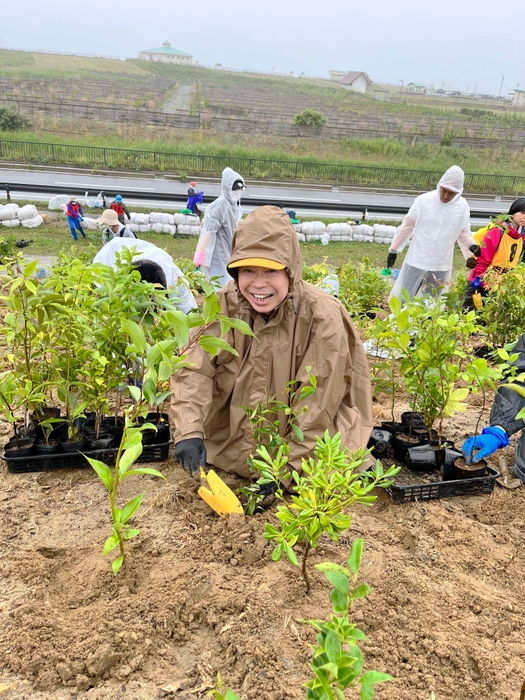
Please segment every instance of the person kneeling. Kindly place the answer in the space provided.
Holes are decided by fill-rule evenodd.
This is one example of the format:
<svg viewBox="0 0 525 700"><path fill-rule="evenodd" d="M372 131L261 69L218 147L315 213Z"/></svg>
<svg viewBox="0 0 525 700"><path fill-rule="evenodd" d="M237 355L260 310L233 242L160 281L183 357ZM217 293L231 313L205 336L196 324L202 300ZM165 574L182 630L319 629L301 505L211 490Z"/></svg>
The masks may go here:
<svg viewBox="0 0 525 700"><path fill-rule="evenodd" d="M279 414L281 436L285 436L290 447L289 465L300 472L302 459L312 456L316 436L321 436L327 428L332 435L340 431L343 444L352 451L366 447L373 425L371 381L364 349L350 318L340 301L318 288L302 280L302 264L297 236L287 214L276 206L264 206L253 211L236 228L227 272L233 277L218 293L223 315L244 320L256 336L251 337L231 328L225 339L239 355L222 350L213 358L197 345L188 358L192 364L171 380L172 395L171 412L175 430L175 456L187 472L198 478L200 465L208 463L226 472L234 472L245 479L251 475L247 460L254 449L254 440L245 407L254 408L268 396L295 406L286 389L292 380L294 393L308 382L308 366L317 379L317 391L307 400L308 410L297 418L297 424L305 436L302 443L288 428L285 415Z"/></svg>

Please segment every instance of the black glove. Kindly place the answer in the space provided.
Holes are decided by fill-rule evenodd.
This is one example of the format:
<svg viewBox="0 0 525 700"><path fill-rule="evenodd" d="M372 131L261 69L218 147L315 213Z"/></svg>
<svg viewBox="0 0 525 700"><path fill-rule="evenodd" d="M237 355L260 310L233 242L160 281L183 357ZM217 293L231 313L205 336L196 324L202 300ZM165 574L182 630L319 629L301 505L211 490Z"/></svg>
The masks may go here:
<svg viewBox="0 0 525 700"><path fill-rule="evenodd" d="M473 256L467 259L465 264L468 269L475 269L475 268L477 264L477 258Z"/></svg>
<svg viewBox="0 0 525 700"><path fill-rule="evenodd" d="M471 244L473 245L469 246L469 250L474 256L479 257L481 253L481 248L480 246L476 244Z"/></svg>
<svg viewBox="0 0 525 700"><path fill-rule="evenodd" d="M175 446L174 457L188 473L195 478L199 478L199 467L205 465L207 456L204 441L200 438L191 438L178 442Z"/></svg>
<svg viewBox="0 0 525 700"><path fill-rule="evenodd" d="M395 264L397 257L397 253L389 253L387 259L387 263L386 261L387 268L391 268Z"/></svg>
<svg viewBox="0 0 525 700"><path fill-rule="evenodd" d="M274 481L273 481L266 484L258 485L258 494L264 497L257 505L255 512L259 513L263 512L273 504L275 500L275 494L277 490L278 484Z"/></svg>

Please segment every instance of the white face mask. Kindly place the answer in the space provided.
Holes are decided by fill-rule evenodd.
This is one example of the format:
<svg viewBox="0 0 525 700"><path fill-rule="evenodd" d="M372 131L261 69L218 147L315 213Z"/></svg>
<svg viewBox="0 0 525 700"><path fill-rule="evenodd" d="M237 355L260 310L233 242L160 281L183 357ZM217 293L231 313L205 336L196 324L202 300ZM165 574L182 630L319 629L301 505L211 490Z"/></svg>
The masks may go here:
<svg viewBox="0 0 525 700"><path fill-rule="evenodd" d="M239 189L237 190L232 190L231 195L232 198L234 202L239 202L241 198L243 193L243 189Z"/></svg>

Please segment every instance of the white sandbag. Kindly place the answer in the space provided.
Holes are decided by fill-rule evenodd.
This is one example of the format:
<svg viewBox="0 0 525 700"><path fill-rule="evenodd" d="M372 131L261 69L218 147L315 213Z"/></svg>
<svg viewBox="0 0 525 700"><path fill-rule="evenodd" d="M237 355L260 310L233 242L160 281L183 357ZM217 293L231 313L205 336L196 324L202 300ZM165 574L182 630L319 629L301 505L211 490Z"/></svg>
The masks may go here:
<svg viewBox="0 0 525 700"><path fill-rule="evenodd" d="M67 205L70 199L68 195L58 195L52 198L51 198L48 204L48 210L54 210L59 211L62 209L62 205Z"/></svg>
<svg viewBox="0 0 525 700"><path fill-rule="evenodd" d="M129 228L134 234L139 233L139 225L135 223L131 223L129 226Z"/></svg>
<svg viewBox="0 0 525 700"><path fill-rule="evenodd" d="M369 243L373 243L374 241L374 239L372 235L363 235L363 242Z"/></svg>
<svg viewBox="0 0 525 700"><path fill-rule="evenodd" d="M301 233L302 231L302 224L300 223L298 224L293 224L293 226L295 230L297 233Z"/></svg>
<svg viewBox="0 0 525 700"><path fill-rule="evenodd" d="M321 240L322 245L328 245L330 242L330 234L326 233L322 233L320 237L320 242Z"/></svg>
<svg viewBox="0 0 525 700"><path fill-rule="evenodd" d="M393 238L397 230L398 227L379 224L374 224L373 228L375 237L389 238Z"/></svg>
<svg viewBox="0 0 525 700"><path fill-rule="evenodd" d="M334 235L349 235L352 231L351 225L347 223L335 223L327 225L327 231L330 235L331 239L333 240Z"/></svg>
<svg viewBox="0 0 525 700"><path fill-rule="evenodd" d="M374 242L378 244L383 244L385 240L385 238L384 237L380 237L374 236Z"/></svg>
<svg viewBox="0 0 525 700"><path fill-rule="evenodd" d="M136 213L132 219L132 222L140 226L141 225L149 225L150 221L149 220L149 214Z"/></svg>
<svg viewBox="0 0 525 700"><path fill-rule="evenodd" d="M82 225L83 227L88 229L89 230L93 230L97 231L98 227L96 219L88 217L84 217L83 220Z"/></svg>
<svg viewBox="0 0 525 700"><path fill-rule="evenodd" d="M139 232L141 233L145 233L151 231L151 224L147 223L148 224L143 224L139 225Z"/></svg>
<svg viewBox="0 0 525 700"><path fill-rule="evenodd" d="M151 226L151 230L158 233L162 233L163 231L163 227L162 223L152 223Z"/></svg>
<svg viewBox="0 0 525 700"><path fill-rule="evenodd" d="M373 227L366 224L360 224L358 225L353 225L352 228L354 234L360 234L369 236L373 236L374 232L374 231Z"/></svg>
<svg viewBox="0 0 525 700"><path fill-rule="evenodd" d="M174 225L166 224L162 224L162 232L165 233L169 234L173 236L177 233L177 227Z"/></svg>
<svg viewBox="0 0 525 700"><path fill-rule="evenodd" d="M174 222L177 226L182 225L186 225L186 215L181 214L177 212L174 216Z"/></svg>
<svg viewBox="0 0 525 700"><path fill-rule="evenodd" d="M130 215L130 219L131 223L135 224L136 222L137 213L135 212L131 212Z"/></svg>
<svg viewBox="0 0 525 700"><path fill-rule="evenodd" d="M20 220L15 217L11 220L4 220L3 219L2 224L7 227L15 227L20 225L21 224Z"/></svg>
<svg viewBox="0 0 525 700"><path fill-rule="evenodd" d="M299 232L298 231L297 236L299 242L304 242L306 241L306 237L305 234Z"/></svg>
<svg viewBox="0 0 525 700"><path fill-rule="evenodd" d="M201 226L193 226L182 224L177 226L177 233L183 235L200 235L201 231Z"/></svg>
<svg viewBox="0 0 525 700"><path fill-rule="evenodd" d="M353 240L356 242L363 242L363 238L364 238L362 234L353 232Z"/></svg>
<svg viewBox="0 0 525 700"><path fill-rule="evenodd" d="M192 226L200 226L200 218L197 216L187 215L186 220L186 224Z"/></svg>
<svg viewBox="0 0 525 700"><path fill-rule="evenodd" d="M161 216L161 223L164 225L169 225L173 226L175 224L174 217L172 214L166 213L162 213Z"/></svg>
<svg viewBox="0 0 525 700"><path fill-rule="evenodd" d="M11 209L16 212L20 208L18 204L14 202L10 202L6 204L5 204L3 208L4 209Z"/></svg>
<svg viewBox="0 0 525 700"><path fill-rule="evenodd" d="M22 221L28 220L36 217L38 213L37 209L34 205L30 204L18 209L16 214L18 219Z"/></svg>
<svg viewBox="0 0 525 700"><path fill-rule="evenodd" d="M353 239L353 237L351 236L341 236L339 240L342 242L351 242Z"/></svg>
<svg viewBox="0 0 525 700"><path fill-rule="evenodd" d="M323 222L317 221L311 222L302 222L302 231L306 236L313 235L319 235L325 231L326 231L326 226Z"/></svg>
<svg viewBox="0 0 525 700"><path fill-rule="evenodd" d="M7 207L9 206L4 206L0 211L0 221L2 222L6 222L17 218L16 215L16 211L11 208Z"/></svg>
<svg viewBox="0 0 525 700"><path fill-rule="evenodd" d="M162 213L158 212L151 212L149 216L149 223L154 224L161 224L162 222Z"/></svg>
<svg viewBox="0 0 525 700"><path fill-rule="evenodd" d="M306 242L314 242L322 240L320 235L311 234L313 235L306 235Z"/></svg>
<svg viewBox="0 0 525 700"><path fill-rule="evenodd" d="M29 228L35 228L39 226L43 223L43 219L42 216L37 214L36 216L30 219L25 219L21 222L22 226Z"/></svg>

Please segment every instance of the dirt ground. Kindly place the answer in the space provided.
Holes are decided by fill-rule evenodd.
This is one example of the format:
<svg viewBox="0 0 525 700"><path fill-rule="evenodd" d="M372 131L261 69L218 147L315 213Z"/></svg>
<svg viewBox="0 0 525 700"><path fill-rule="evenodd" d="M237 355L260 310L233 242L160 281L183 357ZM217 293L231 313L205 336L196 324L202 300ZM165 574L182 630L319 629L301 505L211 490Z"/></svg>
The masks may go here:
<svg viewBox="0 0 525 700"><path fill-rule="evenodd" d="M160 467L168 481L128 478L124 497L147 491L135 523L143 532L129 548L129 565L116 579L100 550L109 531L107 494L89 469L15 475L0 467L0 541L0 697L37 700L84 698L91 700L170 698L185 700L205 698L218 672L242 700L301 700L314 632L300 620L328 615L330 585L314 570L312 594L306 596L299 570L285 561L274 564L262 534L268 515L222 521L197 497L195 485L171 459ZM354 618L370 638L364 645L365 667L391 673L398 680L378 686L378 700L518 700L525 677L525 584L524 569L525 489L509 492L497 487L494 495L397 505L382 491L372 508L357 507L352 531L337 544L325 541L312 561L346 562L352 538L365 537L362 577L374 588L369 597L354 607ZM474 426L474 411L458 415L446 428L446 434L460 444ZM377 403L377 420L388 418Z"/></svg>

